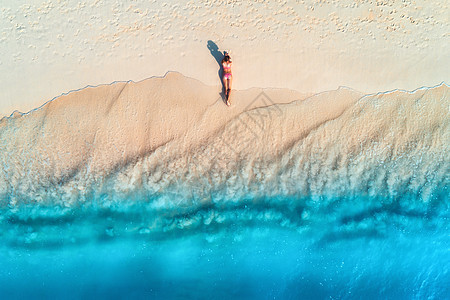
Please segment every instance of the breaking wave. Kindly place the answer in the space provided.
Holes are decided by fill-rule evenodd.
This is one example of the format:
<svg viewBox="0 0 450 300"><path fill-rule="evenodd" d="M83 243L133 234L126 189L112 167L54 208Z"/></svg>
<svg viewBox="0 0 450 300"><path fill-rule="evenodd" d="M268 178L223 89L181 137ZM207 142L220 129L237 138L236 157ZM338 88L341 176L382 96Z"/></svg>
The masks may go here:
<svg viewBox="0 0 450 300"><path fill-rule="evenodd" d="M63 96L28 114L3 119L0 124L1 151L0 194L3 223L23 225L38 224L46 234L33 235L38 243L47 243L54 239L56 244L80 239L78 226L87 226L86 220L98 219L105 229L100 235L138 235L190 229L223 228L231 224L268 224L302 230L313 224L338 224L342 234L354 234L362 226L371 234L384 234L385 223L396 222L402 226L433 224L433 219L448 218L449 122L449 89L445 84L412 92L396 91L365 96L345 88L287 102L285 92L259 90L235 92L235 106L225 118L227 110L211 89L178 74L169 74L164 78L155 78L139 83L116 83L112 85L89 88ZM33 243L26 232L16 238L17 232L11 231L11 236L2 236L12 243ZM55 228L67 222L75 224L62 238ZM207 90L181 96L179 90L184 85L194 85L193 90ZM18 226L26 231L28 226Z"/></svg>

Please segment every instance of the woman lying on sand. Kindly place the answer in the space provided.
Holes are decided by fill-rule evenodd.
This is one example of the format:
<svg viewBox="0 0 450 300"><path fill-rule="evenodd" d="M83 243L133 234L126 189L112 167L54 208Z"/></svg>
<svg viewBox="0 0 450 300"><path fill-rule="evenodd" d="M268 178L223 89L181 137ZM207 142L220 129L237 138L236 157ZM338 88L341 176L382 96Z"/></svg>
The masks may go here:
<svg viewBox="0 0 450 300"><path fill-rule="evenodd" d="M224 59L222 60L222 64L224 72L223 77L223 82L225 89L226 102L229 107L231 104L229 100L229 98L231 90L232 77L231 68L232 62L230 56L229 56L227 51L224 51Z"/></svg>

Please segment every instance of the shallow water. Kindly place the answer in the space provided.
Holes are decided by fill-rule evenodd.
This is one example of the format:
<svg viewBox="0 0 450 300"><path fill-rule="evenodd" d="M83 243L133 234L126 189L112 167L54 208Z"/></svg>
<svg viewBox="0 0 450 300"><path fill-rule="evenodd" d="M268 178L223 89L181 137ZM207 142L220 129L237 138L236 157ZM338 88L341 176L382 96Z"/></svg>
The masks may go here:
<svg viewBox="0 0 450 300"><path fill-rule="evenodd" d="M76 298L183 298L218 299L243 298L280 299L351 299L355 298L418 299L444 299L450 293L448 211L444 204L424 209L404 209L395 205L368 207L366 198L341 199L331 207L325 206L305 214L312 202L305 200L300 217L287 206L272 207L263 204L228 207L224 209L210 206L161 220L162 227L150 227L153 212L140 205L103 209L95 208L60 211L58 216L47 208L2 213L2 257L0 272L0 294L7 298L33 298L37 297ZM277 199L281 203L299 202L296 198ZM274 203L266 198L265 203Z"/></svg>

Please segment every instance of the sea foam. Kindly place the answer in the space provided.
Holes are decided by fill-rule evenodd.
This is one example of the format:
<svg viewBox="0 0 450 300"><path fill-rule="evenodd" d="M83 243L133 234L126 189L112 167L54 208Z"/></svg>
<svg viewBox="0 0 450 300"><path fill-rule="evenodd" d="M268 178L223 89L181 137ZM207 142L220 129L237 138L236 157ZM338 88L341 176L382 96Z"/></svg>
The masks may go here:
<svg viewBox="0 0 450 300"><path fill-rule="evenodd" d="M308 96L291 90L257 89L233 91L231 108L225 106L217 87L211 87L176 73L169 73L163 78L153 78L140 82L122 82L84 89L66 94L26 114L17 113L0 121L0 247L3 254L0 264L0 295L10 298L37 297L61 298L136 297L216 299L243 298L340 298L444 298L448 295L449 269L448 233L449 219L449 88L446 84L412 91L394 91L368 95L346 88Z"/></svg>
<svg viewBox="0 0 450 300"><path fill-rule="evenodd" d="M126 82L88 88L62 96L27 114L2 119L0 125L1 147L0 198L4 221L17 224L70 222L77 225L66 231L67 241L77 236L77 226L90 226L83 220L100 219L105 227L112 226L126 234L158 233L191 228L220 227L237 221L243 224L268 223L301 230L308 224L342 221L344 225L362 226L354 220L376 223L381 220L366 221L365 214L374 214L385 221L391 218L408 225L410 216L448 216L449 122L449 88L444 84L411 92L396 91L367 95L345 88L309 96L294 91L254 89L234 92L232 108L225 107L216 87L211 87L177 73L169 73L163 78L152 78L138 83ZM54 238L51 227L47 226L44 240ZM18 243L12 234L3 236L11 242ZM131 220L135 223L132 227L124 225ZM113 221L104 221L105 214Z"/></svg>

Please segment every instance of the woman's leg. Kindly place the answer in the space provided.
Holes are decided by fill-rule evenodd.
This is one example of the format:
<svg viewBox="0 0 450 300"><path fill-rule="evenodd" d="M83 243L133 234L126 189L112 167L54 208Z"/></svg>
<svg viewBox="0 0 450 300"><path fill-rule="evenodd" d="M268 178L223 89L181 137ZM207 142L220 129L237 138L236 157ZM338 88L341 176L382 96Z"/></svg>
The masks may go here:
<svg viewBox="0 0 450 300"><path fill-rule="evenodd" d="M227 101L229 97L231 92L231 85L232 79L230 75L230 78L227 79L227 91L226 96L227 94Z"/></svg>
<svg viewBox="0 0 450 300"><path fill-rule="evenodd" d="M227 92L226 94L227 104L229 107L231 103L230 103L229 99L231 91L231 75L227 80Z"/></svg>
<svg viewBox="0 0 450 300"><path fill-rule="evenodd" d="M225 91L225 95L227 95L228 85L228 81L224 76L223 78L223 83Z"/></svg>

